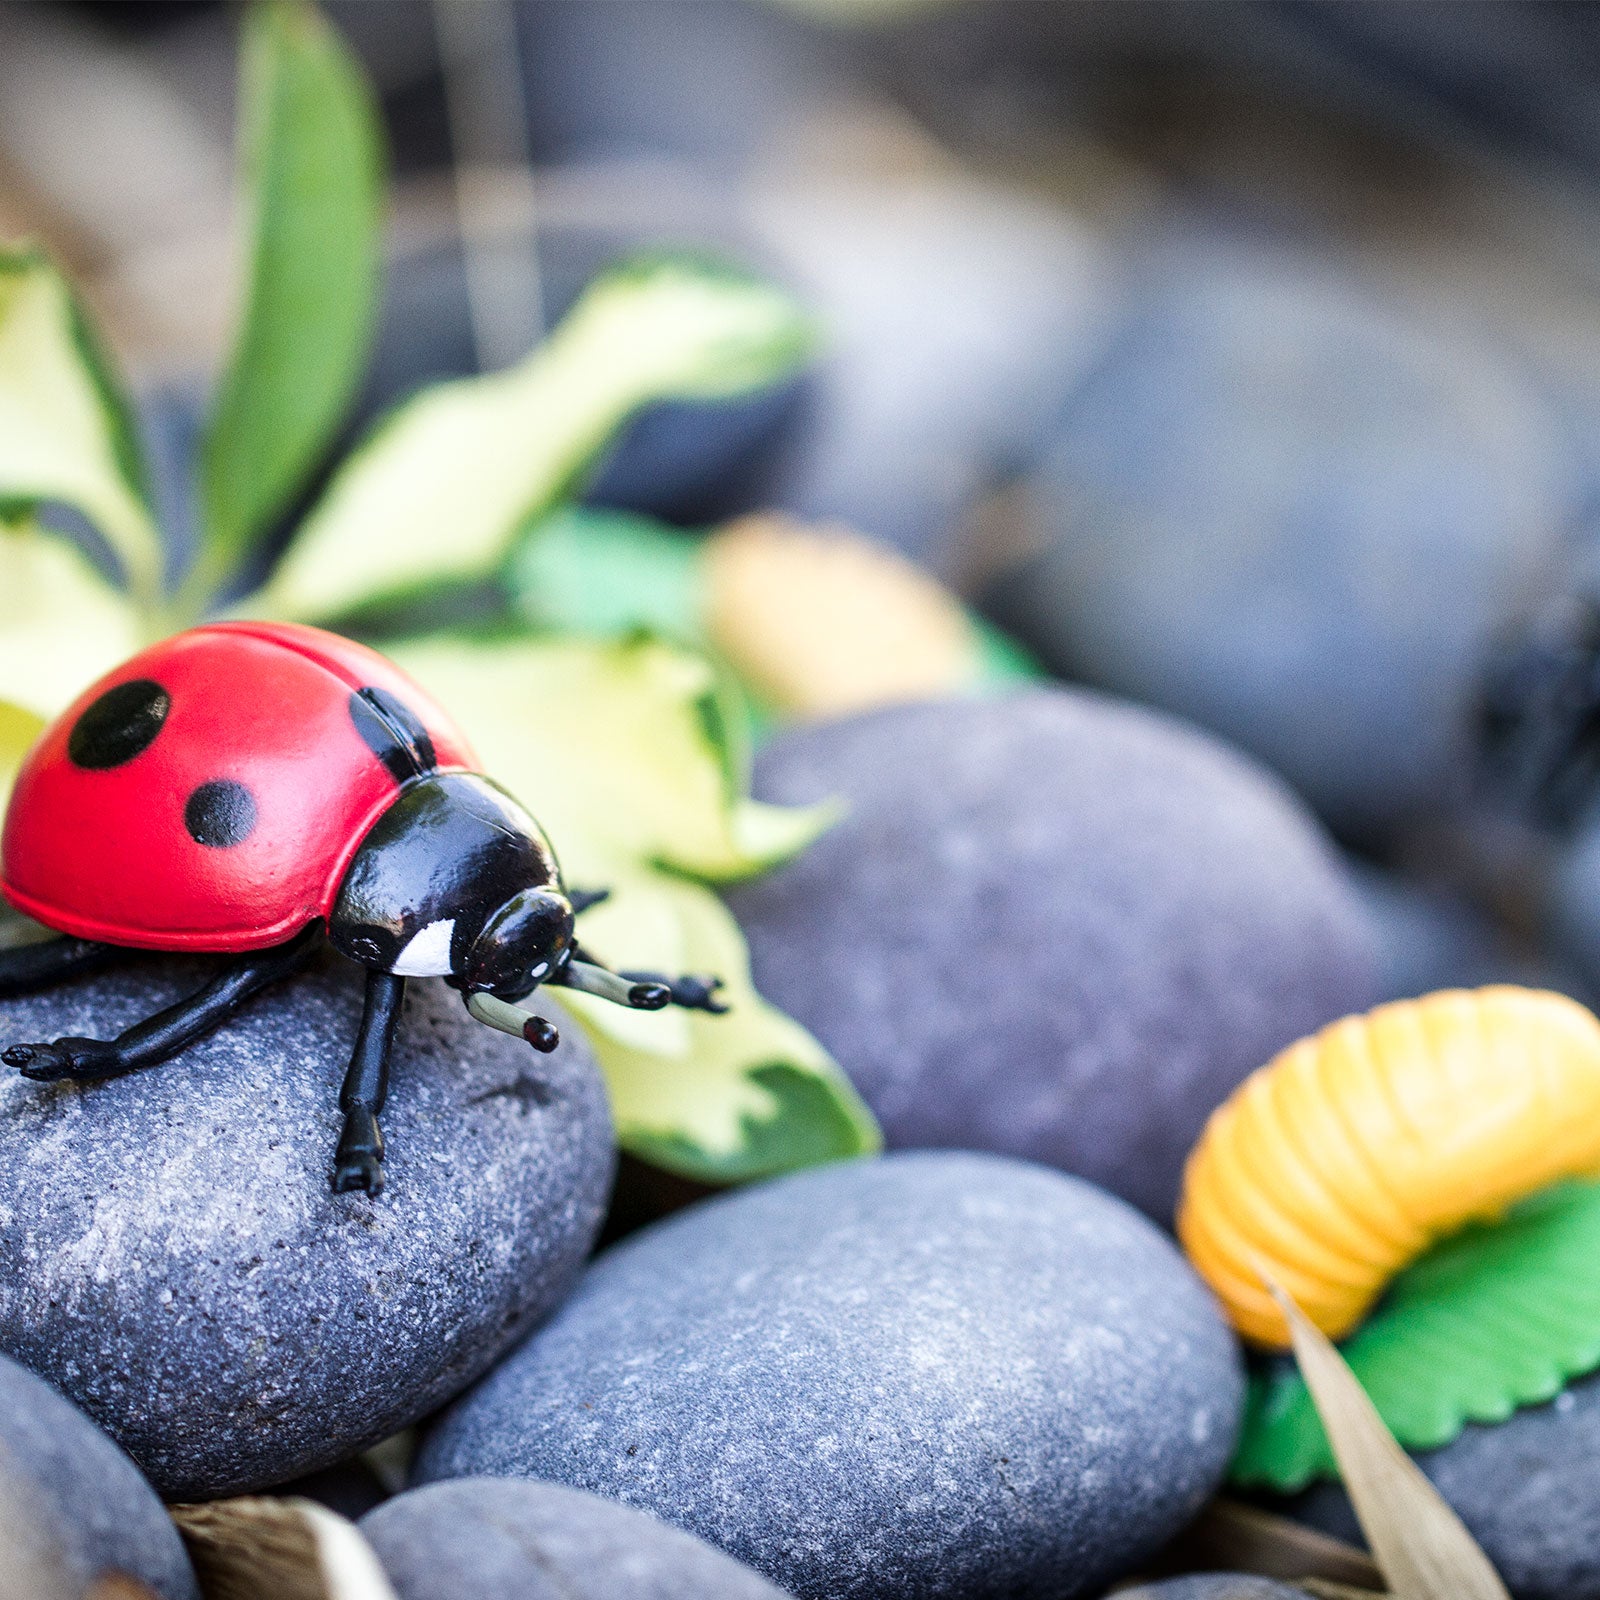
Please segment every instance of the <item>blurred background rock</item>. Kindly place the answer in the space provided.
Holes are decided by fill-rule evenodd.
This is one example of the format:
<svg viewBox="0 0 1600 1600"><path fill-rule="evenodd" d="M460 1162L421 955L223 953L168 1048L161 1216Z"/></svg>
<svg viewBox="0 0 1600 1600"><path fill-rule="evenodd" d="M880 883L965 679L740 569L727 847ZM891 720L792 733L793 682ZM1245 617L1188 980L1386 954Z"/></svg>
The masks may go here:
<svg viewBox="0 0 1600 1600"><path fill-rule="evenodd" d="M826 354L805 378L755 400L663 406L640 417L588 493L591 501L696 528L765 507L848 524L919 560L1014 631L1055 672L1184 714L1277 767L1371 868L1363 882L1394 946L1395 983L1539 971L1550 928L1566 971L1600 972L1580 893L1589 855L1532 833L1484 801L1477 762L1479 702L1489 662L1541 607L1591 569L1600 505L1595 155L1600 151L1599 13L1582 5L975 0L330 0L328 8L380 85L396 170L389 276L377 357L357 422L435 377L497 367L523 353L602 264L638 248L684 245L730 253L796 286L826 330ZM0 6L0 232L42 235L87 290L143 395L173 517L181 521L197 391L220 357L235 278L230 246L234 15L227 5L122 2Z"/></svg>

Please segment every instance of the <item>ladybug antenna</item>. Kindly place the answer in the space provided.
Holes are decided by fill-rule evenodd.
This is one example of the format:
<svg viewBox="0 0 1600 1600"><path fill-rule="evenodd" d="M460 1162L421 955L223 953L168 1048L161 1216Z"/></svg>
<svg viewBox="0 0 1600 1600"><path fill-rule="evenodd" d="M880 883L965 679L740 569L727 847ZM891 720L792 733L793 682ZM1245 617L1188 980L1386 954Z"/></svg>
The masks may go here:
<svg viewBox="0 0 1600 1600"><path fill-rule="evenodd" d="M474 992L466 997L467 1010L477 1021L513 1037L523 1039L541 1053L549 1053L559 1045L559 1032L549 1021L486 992Z"/></svg>

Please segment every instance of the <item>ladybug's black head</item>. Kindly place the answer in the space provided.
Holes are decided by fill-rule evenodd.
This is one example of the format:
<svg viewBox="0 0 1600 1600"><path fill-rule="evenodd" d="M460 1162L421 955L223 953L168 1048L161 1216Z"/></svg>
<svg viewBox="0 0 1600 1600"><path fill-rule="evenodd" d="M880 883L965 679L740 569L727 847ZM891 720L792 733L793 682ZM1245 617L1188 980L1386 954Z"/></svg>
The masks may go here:
<svg viewBox="0 0 1600 1600"><path fill-rule="evenodd" d="M569 959L574 933L574 915L570 901L556 889L543 887L526 889L514 895L491 914L468 951L460 972L460 985L469 992L487 992L502 999L515 1000L527 994Z"/></svg>

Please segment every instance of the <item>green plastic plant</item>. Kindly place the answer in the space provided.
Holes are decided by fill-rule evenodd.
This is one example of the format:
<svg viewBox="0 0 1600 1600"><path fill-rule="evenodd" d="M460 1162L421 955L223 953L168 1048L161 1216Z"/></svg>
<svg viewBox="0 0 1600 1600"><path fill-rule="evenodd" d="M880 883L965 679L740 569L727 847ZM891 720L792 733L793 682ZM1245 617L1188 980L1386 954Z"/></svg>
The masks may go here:
<svg viewBox="0 0 1600 1600"><path fill-rule="evenodd" d="M380 274L383 165L375 106L358 64L312 5L282 0L246 12L241 79L241 145L249 221L248 276L238 334L210 413L199 460L200 550L178 573L156 517L129 404L69 284L38 249L0 250L0 796L41 724L136 647L218 612L296 619L358 632L400 660L458 714L487 765L550 826L574 882L612 885L614 899L585 918L585 939L616 963L720 971L733 1009L726 1017L615 1013L574 1003L607 1072L622 1144L659 1164L708 1181L733 1181L877 1148L877 1128L847 1081L810 1035L755 994L739 929L709 885L770 868L813 838L829 814L761 806L750 800L737 712L708 661L684 646L638 636L603 642L532 633L507 606L472 638L435 631L437 598L464 585L493 593L524 529L570 497L637 409L660 399L732 395L780 380L806 358L813 335L798 307L777 289L715 263L666 256L633 262L598 279L546 341L510 370L429 387L379 423L333 471L264 583L239 598L239 582L323 466L367 360ZM54 526L63 507L104 539L118 582Z"/></svg>
<svg viewBox="0 0 1600 1600"><path fill-rule="evenodd" d="M1521 1203L1499 1222L1475 1225L1441 1243L1397 1278L1380 1306L1342 1346L1342 1353L1395 1437L1410 1449L1430 1449L1449 1443L1468 1422L1499 1423L1520 1406L1549 1401L1570 1379L1600 1367L1600 1182L1573 1182L1555 1186ZM1233 1468L1234 1481L1242 1485L1292 1493L1319 1477L1336 1476L1333 1453L1305 1382L1293 1369L1280 1364L1253 1380L1246 1422Z"/></svg>

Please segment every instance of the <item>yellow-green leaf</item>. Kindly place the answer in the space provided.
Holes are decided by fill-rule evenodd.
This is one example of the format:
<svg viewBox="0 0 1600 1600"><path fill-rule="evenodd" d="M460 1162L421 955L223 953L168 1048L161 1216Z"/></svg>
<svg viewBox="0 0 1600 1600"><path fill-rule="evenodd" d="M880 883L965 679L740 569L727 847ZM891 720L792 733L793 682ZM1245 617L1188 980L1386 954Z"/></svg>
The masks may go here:
<svg viewBox="0 0 1600 1600"><path fill-rule="evenodd" d="M476 707L492 707L497 721L489 741L508 731L524 741L505 758L526 772L526 782L512 787L556 837L588 838L625 859L663 863L680 872L719 881L765 870L796 853L828 826L836 814L835 807L785 808L752 801L744 791L745 765L741 735L713 669L703 656L643 634L621 641L540 638L478 643L443 638L406 645L396 656L449 706L471 719Z"/></svg>
<svg viewBox="0 0 1600 1600"><path fill-rule="evenodd" d="M250 602L252 609L290 617L322 620L436 584L480 579L500 567L521 525L572 490L629 417L644 404L665 398L727 395L769 384L793 369L811 348L811 329L793 301L780 290L724 268L675 257L628 264L596 280L548 340L520 363L497 374L439 385L410 400L380 425L339 471L266 588Z"/></svg>
<svg viewBox="0 0 1600 1600"><path fill-rule="evenodd" d="M6 802L24 757L45 725L45 719L26 708L0 698L0 818L4 813Z"/></svg>
<svg viewBox="0 0 1600 1600"><path fill-rule="evenodd" d="M160 592L163 560L128 402L65 279L40 250L0 250L0 503L61 502L78 510L100 531L116 554L135 593L153 606Z"/></svg>
<svg viewBox="0 0 1600 1600"><path fill-rule="evenodd" d="M127 596L107 583L82 552L68 540L41 530L26 518L14 525L0 518L0 698L36 717L48 718L64 708L83 688L137 649L142 642L139 617Z"/></svg>
<svg viewBox="0 0 1600 1600"><path fill-rule="evenodd" d="M240 140L249 219L248 281L242 319L203 447L201 477L205 545L186 593L195 611L304 482L345 412L365 364L378 290L384 167L378 113L360 65L315 7L302 0L275 0L246 11L241 59Z"/></svg>
<svg viewBox="0 0 1600 1600"><path fill-rule="evenodd" d="M649 970L713 972L724 978L730 1010L719 1017L696 1012L629 1013L582 995L569 1002L587 1024L607 1077L620 1144L647 1161L706 1183L743 1182L816 1163L876 1152L882 1141L870 1112L835 1063L809 1033L758 995L751 982L744 939L731 914L711 890L657 871L648 878L626 877L614 899L585 916L584 940L608 960ZM670 912L674 938L649 950L635 906L648 900L657 923ZM653 1023L682 1031L683 1045L670 1052L651 1036ZM622 1037L627 1023L645 1024L630 1031L645 1037Z"/></svg>
<svg viewBox="0 0 1600 1600"><path fill-rule="evenodd" d="M836 1065L805 1030L759 998L751 983L743 937L715 892L661 862L751 870L756 864L733 820L751 803L730 783L734 765L701 702L714 686L706 664L687 651L643 638L624 642L517 640L494 643L436 639L403 646L392 653L460 718L490 773L517 795L551 832L569 884L612 890L612 898L583 915L584 944L617 968L667 972L714 972L725 980L730 1012L720 1016L678 1010L634 1012L564 990L558 993L590 1033L610 1085L620 1141L637 1155L703 1181L729 1182L877 1149L880 1140L870 1114ZM765 859L776 860L815 833L824 817L763 806L754 829L784 836Z"/></svg>

